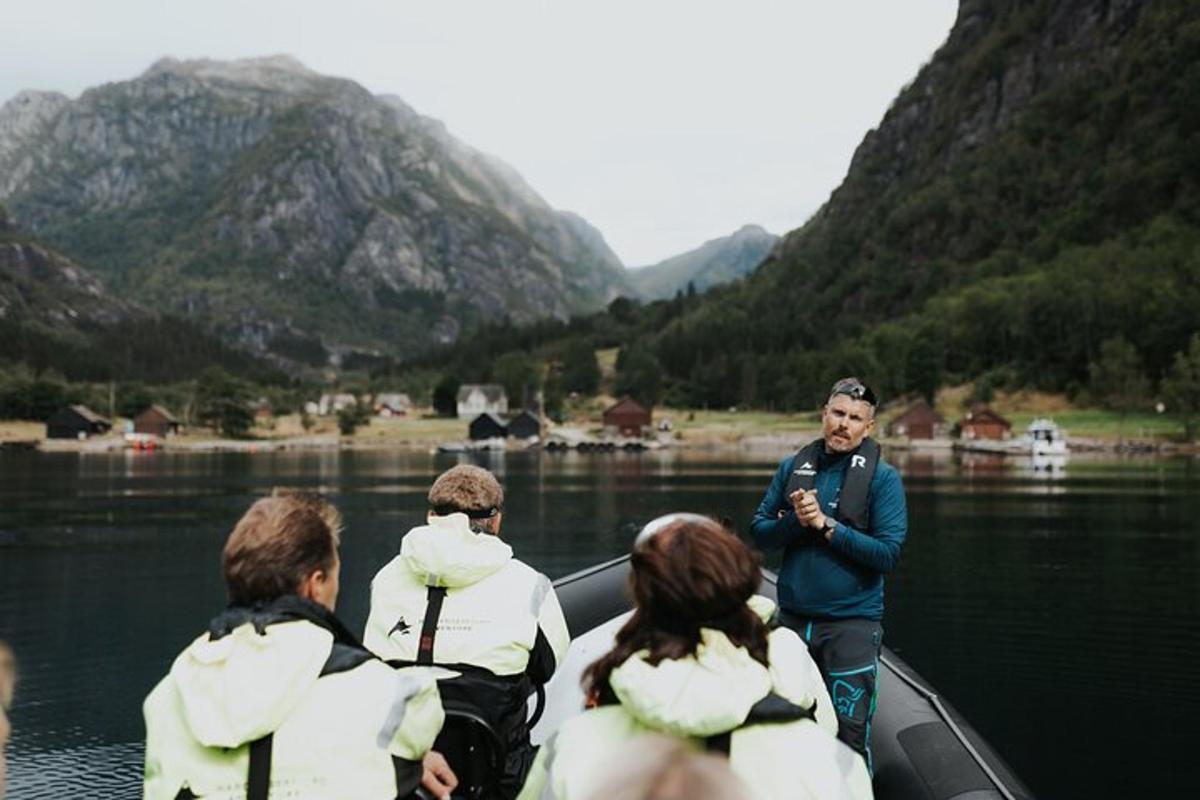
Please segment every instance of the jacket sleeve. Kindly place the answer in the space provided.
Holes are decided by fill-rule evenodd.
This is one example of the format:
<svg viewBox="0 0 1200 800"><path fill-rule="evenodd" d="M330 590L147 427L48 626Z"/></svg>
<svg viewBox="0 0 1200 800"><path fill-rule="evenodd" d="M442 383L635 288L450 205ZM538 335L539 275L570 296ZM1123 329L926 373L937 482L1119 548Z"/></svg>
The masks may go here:
<svg viewBox="0 0 1200 800"><path fill-rule="evenodd" d="M804 543L809 537L804 536L805 531L796 516L791 504L786 497L786 489L795 457L789 457L782 462L776 472L751 521L751 534L756 546L763 550L782 548L797 542Z"/></svg>
<svg viewBox="0 0 1200 800"><path fill-rule="evenodd" d="M803 707L815 704L814 715L816 723L830 735L836 737L838 726L838 718L824 680L805 643L793 630L780 628L771 632L768 640L770 667L774 691L786 699Z"/></svg>
<svg viewBox="0 0 1200 800"><path fill-rule="evenodd" d="M864 533L842 523L837 524L830 544L834 550L856 563L870 568L880 573L889 573L898 563L901 547L907 535L907 516L905 495L899 473L889 466L885 469L881 467L873 482L870 518L871 531Z"/></svg>
<svg viewBox="0 0 1200 800"><path fill-rule="evenodd" d="M444 713L436 682L430 670L418 667L395 670L396 681L390 707L378 737L380 744L386 743L387 750L393 755L409 761L420 761L433 744L444 723Z"/></svg>
<svg viewBox="0 0 1200 800"><path fill-rule="evenodd" d="M539 586L534 599L535 606L534 611L537 618L537 635L526 672L535 683L542 684L548 682L563 659L570 643L570 636L560 603L549 579L543 575L538 575Z"/></svg>
<svg viewBox="0 0 1200 800"><path fill-rule="evenodd" d="M395 574L390 563L379 570L371 582L369 615L364 629L363 642L364 646L383 660L415 658L415 652L405 653L389 634L403 611L397 602L397 594L394 588Z"/></svg>
<svg viewBox="0 0 1200 800"><path fill-rule="evenodd" d="M527 775L522 789L516 800L539 800L543 795L543 790L550 778L549 773L548 754L553 751L554 737L552 736L545 746L540 747L533 763Z"/></svg>

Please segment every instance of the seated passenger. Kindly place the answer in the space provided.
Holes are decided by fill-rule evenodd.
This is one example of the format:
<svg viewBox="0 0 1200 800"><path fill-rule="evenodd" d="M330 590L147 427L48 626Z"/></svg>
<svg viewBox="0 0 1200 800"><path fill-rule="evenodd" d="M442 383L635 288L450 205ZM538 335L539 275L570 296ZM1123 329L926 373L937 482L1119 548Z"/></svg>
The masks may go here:
<svg viewBox="0 0 1200 800"><path fill-rule="evenodd" d="M482 713L504 743L508 753L498 787L501 797L514 798L534 757L526 718L528 696L551 678L566 651L570 638L562 611L549 579L514 557L512 548L498 537L503 517L503 490L491 472L473 465L458 465L439 476L429 490L427 524L410 530L401 541L400 554L378 572L372 582L370 613L363 640L369 649L394 664L434 664L454 670L454 676L439 681L446 708L462 707Z"/></svg>
<svg viewBox="0 0 1200 800"><path fill-rule="evenodd" d="M438 797L447 797L455 781L436 754L427 753L444 721L434 679L425 670L396 670L369 654L332 613L339 589L339 519L335 508L316 496L280 492L255 502L232 530L223 550L223 569L230 605L175 660L169 673L148 696L143 706L147 731L143 796L148 800L210 799L281 798L392 798L409 796L421 782Z"/></svg>
<svg viewBox="0 0 1200 800"><path fill-rule="evenodd" d="M540 750L520 798L551 796L563 800L589 798L620 766L615 754L625 745L657 733L674 735L694 747L727 756L733 770L757 798L869 799L873 792L863 759L835 738L836 722L823 682L801 639L788 629L770 631L750 602L762 578L756 556L734 535L711 519L691 514L672 514L650 522L636 538L631 557L631 586L635 604L633 614L617 634L614 649L587 668L583 681L591 709L565 722Z"/></svg>

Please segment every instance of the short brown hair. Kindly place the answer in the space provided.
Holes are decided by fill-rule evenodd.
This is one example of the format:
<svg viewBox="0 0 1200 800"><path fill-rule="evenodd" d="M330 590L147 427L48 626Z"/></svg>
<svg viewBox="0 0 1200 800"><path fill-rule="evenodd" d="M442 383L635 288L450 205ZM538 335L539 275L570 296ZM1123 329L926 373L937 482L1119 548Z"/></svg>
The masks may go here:
<svg viewBox="0 0 1200 800"><path fill-rule="evenodd" d="M502 487L490 471L474 465L462 464L445 471L435 480L428 494L428 503L435 513L442 515L458 511L467 512L502 508L504 496Z"/></svg>
<svg viewBox="0 0 1200 800"><path fill-rule="evenodd" d="M275 490L271 496L256 501L235 526L223 549L223 571L230 602L235 605L248 606L296 593L305 578L316 570L330 571L336 562L341 530L340 515L330 503L318 495L290 490Z"/></svg>

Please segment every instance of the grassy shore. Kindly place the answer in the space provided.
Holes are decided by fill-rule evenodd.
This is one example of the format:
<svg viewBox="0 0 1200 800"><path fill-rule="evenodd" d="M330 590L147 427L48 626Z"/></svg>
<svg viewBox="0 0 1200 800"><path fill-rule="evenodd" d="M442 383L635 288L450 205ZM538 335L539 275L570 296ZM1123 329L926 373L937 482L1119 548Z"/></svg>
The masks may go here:
<svg viewBox="0 0 1200 800"><path fill-rule="evenodd" d="M318 418L305 430L298 414L284 415L255 426L246 440L239 440L238 447L266 446L433 447L442 442L464 441L467 437L467 421L433 416L428 409L420 409L405 417L373 418L350 436L342 436L333 417ZM795 413L657 408L654 412L655 423L668 422L670 430L661 435L684 447L779 445L791 446L820 434L820 420L817 412ZM992 406L1012 423L1014 435L1020 433L1034 417L1052 417L1070 436L1115 443L1120 438L1151 444L1181 441L1184 431L1176 418L1150 413L1130 414L1123 420L1115 413L1097 409L1075 408L1053 395L1024 395L998 398ZM604 399L592 399L570 409L565 425L586 433L601 434L600 414L605 405ZM46 426L36 422L0 421L0 441L43 441ZM171 440L176 447L201 449L223 445L217 433L197 428ZM83 443L55 440L54 449L119 447L123 439L118 432ZM949 425L963 416L962 400L944 392L935 404ZM880 412L880 436L889 421L904 409L892 408ZM118 421L117 430L123 430L123 421Z"/></svg>

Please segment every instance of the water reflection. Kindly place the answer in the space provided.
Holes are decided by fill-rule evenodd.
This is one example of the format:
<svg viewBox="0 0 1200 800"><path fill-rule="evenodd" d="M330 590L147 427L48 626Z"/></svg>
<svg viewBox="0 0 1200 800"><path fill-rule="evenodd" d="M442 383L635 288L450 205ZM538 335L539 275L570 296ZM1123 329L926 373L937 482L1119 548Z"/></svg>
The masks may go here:
<svg viewBox="0 0 1200 800"><path fill-rule="evenodd" d="M1047 469L985 454L900 451L886 454L905 476L912 530L899 569L888 580L887 638L996 745L1037 792L1054 797L1108 794L1123 787L1121 775L1094 780L1085 763L1184 762L1188 745L1181 737L1146 737L1134 731L1181 729L1200 712L1191 663L1200 655L1200 492L1200 471L1193 460L1078 459ZM0 636L12 642L24 667L11 750L11 797L137 797L140 777L141 700L175 655L224 602L218 555L228 528L252 500L280 484L330 493L346 518L340 615L355 629L364 624L370 576L397 551L402 534L424 519L427 487L441 470L470 457L384 450L324 450L253 454L0 454ZM479 462L498 473L506 487L506 534L522 557L555 577L624 552L642 522L672 510L723 514L745 524L783 453L662 452L479 454ZM1134 772L1138 794L1173 791L1173 772ZM1087 742L1086 756L1069 753L1075 742Z"/></svg>

